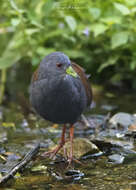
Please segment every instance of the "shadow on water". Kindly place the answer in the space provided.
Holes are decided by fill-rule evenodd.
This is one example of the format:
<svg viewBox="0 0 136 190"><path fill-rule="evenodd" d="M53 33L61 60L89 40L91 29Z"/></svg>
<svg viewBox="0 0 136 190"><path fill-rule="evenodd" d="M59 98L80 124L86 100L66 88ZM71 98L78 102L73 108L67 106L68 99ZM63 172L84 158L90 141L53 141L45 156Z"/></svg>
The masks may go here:
<svg viewBox="0 0 136 190"><path fill-rule="evenodd" d="M100 92L95 89L95 99L92 105L92 109L87 111L86 116L91 126L84 128L84 124L81 122L76 123L75 128L75 136L90 139L99 148L102 154L94 154L91 156L84 157L80 160L83 164L74 163L73 168L68 168L66 160L61 157L63 156L57 156L56 160L44 159L41 156L42 152L48 150L48 147L54 146L57 142L61 133L61 129L62 128L45 121L34 114L30 112L27 116L22 113L22 107L11 103L6 107L1 107L0 110L0 176L7 174L10 168L20 160L36 143L40 142L41 146L39 154L23 169L15 175L15 177L2 186L1 189L15 189L19 190L32 189L49 189L60 190L67 189L65 190L99 189L103 190L118 189L128 190L129 189L136 189L136 169L135 171L136 163L136 149L134 136L127 136L126 134L122 136L111 135L109 132L109 128L102 128L103 119L104 119L110 111L111 116L116 113L121 112L135 113L136 102L134 95L125 94L120 94L116 92L112 93ZM118 129L114 129L118 134Z"/></svg>

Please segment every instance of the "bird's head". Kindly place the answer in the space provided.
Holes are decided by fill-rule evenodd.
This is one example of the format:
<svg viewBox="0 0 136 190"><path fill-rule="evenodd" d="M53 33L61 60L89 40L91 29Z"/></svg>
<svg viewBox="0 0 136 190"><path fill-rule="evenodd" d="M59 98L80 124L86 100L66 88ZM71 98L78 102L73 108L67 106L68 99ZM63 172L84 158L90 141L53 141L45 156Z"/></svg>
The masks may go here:
<svg viewBox="0 0 136 190"><path fill-rule="evenodd" d="M71 76L76 78L78 76L74 69L72 67L70 59L65 54L61 52L55 52L53 53L52 53L46 56L41 63L42 68L46 70L46 74L48 72L49 75L61 75L65 74L67 75L71 75Z"/></svg>

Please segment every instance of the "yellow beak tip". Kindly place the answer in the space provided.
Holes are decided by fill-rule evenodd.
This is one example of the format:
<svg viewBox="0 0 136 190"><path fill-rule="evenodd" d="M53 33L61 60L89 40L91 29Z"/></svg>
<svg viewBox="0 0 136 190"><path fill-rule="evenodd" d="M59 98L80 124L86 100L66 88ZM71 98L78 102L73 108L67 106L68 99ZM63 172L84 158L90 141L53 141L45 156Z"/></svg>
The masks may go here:
<svg viewBox="0 0 136 190"><path fill-rule="evenodd" d="M66 70L66 73L69 75L74 76L72 77L77 78L78 75L72 67L73 66L69 66Z"/></svg>

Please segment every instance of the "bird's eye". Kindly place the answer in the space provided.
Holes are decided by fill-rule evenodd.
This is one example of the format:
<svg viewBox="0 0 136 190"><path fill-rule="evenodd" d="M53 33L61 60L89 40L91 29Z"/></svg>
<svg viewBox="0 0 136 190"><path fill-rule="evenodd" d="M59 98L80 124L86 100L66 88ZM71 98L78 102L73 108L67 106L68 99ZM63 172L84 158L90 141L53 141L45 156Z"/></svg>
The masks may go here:
<svg viewBox="0 0 136 190"><path fill-rule="evenodd" d="M62 63L57 63L56 65L59 69L62 65Z"/></svg>

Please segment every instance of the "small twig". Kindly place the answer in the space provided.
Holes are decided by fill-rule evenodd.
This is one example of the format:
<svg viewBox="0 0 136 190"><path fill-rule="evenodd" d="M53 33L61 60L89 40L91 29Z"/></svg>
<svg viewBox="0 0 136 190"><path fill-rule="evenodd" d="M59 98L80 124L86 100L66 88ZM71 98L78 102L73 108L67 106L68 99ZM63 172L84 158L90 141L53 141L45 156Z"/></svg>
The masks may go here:
<svg viewBox="0 0 136 190"><path fill-rule="evenodd" d="M9 170L8 174L1 178L0 180L0 184L2 184L6 182L11 178L13 178L14 175L21 169L29 162L30 162L33 157L37 154L40 148L40 144L41 143L37 144L34 148L30 150L31 151L27 153L23 159Z"/></svg>

